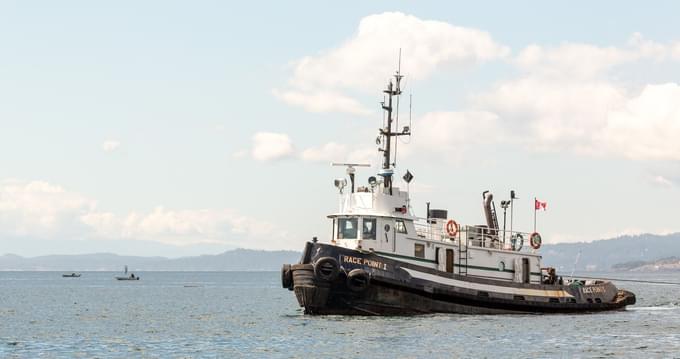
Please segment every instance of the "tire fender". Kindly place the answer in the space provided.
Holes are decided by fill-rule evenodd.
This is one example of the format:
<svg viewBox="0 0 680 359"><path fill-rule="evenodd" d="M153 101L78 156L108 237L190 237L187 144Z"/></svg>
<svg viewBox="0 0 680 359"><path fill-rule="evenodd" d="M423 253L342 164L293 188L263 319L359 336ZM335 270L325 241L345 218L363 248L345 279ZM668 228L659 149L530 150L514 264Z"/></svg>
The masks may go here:
<svg viewBox="0 0 680 359"><path fill-rule="evenodd" d="M317 260L314 265L314 273L317 279L328 281L332 281L336 279L339 273L340 269L339 263L335 258L329 257L324 257Z"/></svg>
<svg viewBox="0 0 680 359"><path fill-rule="evenodd" d="M363 292L369 287L370 283L370 274L362 269L354 269L348 273L347 278L347 287L351 290L355 292Z"/></svg>
<svg viewBox="0 0 680 359"><path fill-rule="evenodd" d="M282 267L281 271L281 275L282 287L285 288L289 289L293 289L293 279L292 275L291 266L290 264L284 264Z"/></svg>

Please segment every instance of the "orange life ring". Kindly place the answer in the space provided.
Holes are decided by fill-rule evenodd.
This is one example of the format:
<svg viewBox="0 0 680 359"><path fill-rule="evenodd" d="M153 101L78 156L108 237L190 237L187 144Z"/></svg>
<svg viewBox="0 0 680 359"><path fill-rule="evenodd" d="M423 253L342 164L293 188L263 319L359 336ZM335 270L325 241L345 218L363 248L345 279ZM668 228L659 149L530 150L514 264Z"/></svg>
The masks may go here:
<svg viewBox="0 0 680 359"><path fill-rule="evenodd" d="M535 232L530 235L530 244L533 249L538 249L540 248L542 243L542 239L540 234L536 232Z"/></svg>
<svg viewBox="0 0 680 359"><path fill-rule="evenodd" d="M447 221L446 228L447 234L451 237L455 237L458 232L459 228L457 222L452 219Z"/></svg>

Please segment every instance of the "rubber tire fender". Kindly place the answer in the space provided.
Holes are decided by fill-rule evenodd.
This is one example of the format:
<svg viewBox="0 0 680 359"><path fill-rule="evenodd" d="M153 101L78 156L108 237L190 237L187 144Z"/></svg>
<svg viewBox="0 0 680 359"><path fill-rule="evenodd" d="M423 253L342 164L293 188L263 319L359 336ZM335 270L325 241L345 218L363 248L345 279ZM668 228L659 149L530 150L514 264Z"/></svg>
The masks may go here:
<svg viewBox="0 0 680 359"><path fill-rule="evenodd" d="M285 288L292 290L293 288L293 278L290 264L284 264L282 267L281 271L281 275L282 287Z"/></svg>
<svg viewBox="0 0 680 359"><path fill-rule="evenodd" d="M348 273L347 278L347 287L351 290L355 292L363 292L369 287L370 283L370 274L362 269L354 269Z"/></svg>
<svg viewBox="0 0 680 359"><path fill-rule="evenodd" d="M317 279L328 281L332 281L336 279L340 271L340 267L338 262L335 258L329 257L322 257L315 262L314 267L314 273Z"/></svg>

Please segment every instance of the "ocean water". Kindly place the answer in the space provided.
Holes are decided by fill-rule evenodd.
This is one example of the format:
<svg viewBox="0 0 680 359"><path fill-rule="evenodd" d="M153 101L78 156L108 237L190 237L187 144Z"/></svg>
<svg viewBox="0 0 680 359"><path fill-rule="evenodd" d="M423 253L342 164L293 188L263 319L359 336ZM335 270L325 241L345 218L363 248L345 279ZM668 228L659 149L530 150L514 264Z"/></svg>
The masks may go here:
<svg viewBox="0 0 680 359"><path fill-rule="evenodd" d="M638 304L625 311L584 315L516 315L488 316L444 314L408 317L313 317L303 315L292 292L281 288L279 272L139 272L141 281L115 281L116 273L84 272L82 278L62 278L58 272L0 272L0 358L95 358L121 357L177 358L190 357L229 358L251 357L310 358L340 357L449 358L457 357L482 358L574 358L583 357L680 358L680 286L617 283L637 294ZM615 274L619 277L674 281L680 281L679 274L649 275L631 275Z"/></svg>

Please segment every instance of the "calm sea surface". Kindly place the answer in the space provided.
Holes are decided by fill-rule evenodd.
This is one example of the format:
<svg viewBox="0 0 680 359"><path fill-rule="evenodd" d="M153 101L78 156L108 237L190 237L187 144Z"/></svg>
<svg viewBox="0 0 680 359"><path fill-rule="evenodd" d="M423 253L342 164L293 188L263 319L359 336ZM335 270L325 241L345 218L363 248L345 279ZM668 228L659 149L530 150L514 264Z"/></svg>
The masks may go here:
<svg viewBox="0 0 680 359"><path fill-rule="evenodd" d="M639 303L625 312L585 315L507 315L503 316L433 315L410 317L310 317L302 314L292 292L280 288L279 272L140 272L142 281L114 281L115 273L84 272L82 278L62 278L58 272L0 272L0 357L21 358L50 357L287 357L321 358L394 357L476 358L495 357L589 357L680 358L680 287L629 283L618 284L637 293ZM680 275L616 275L620 277L680 281Z"/></svg>

